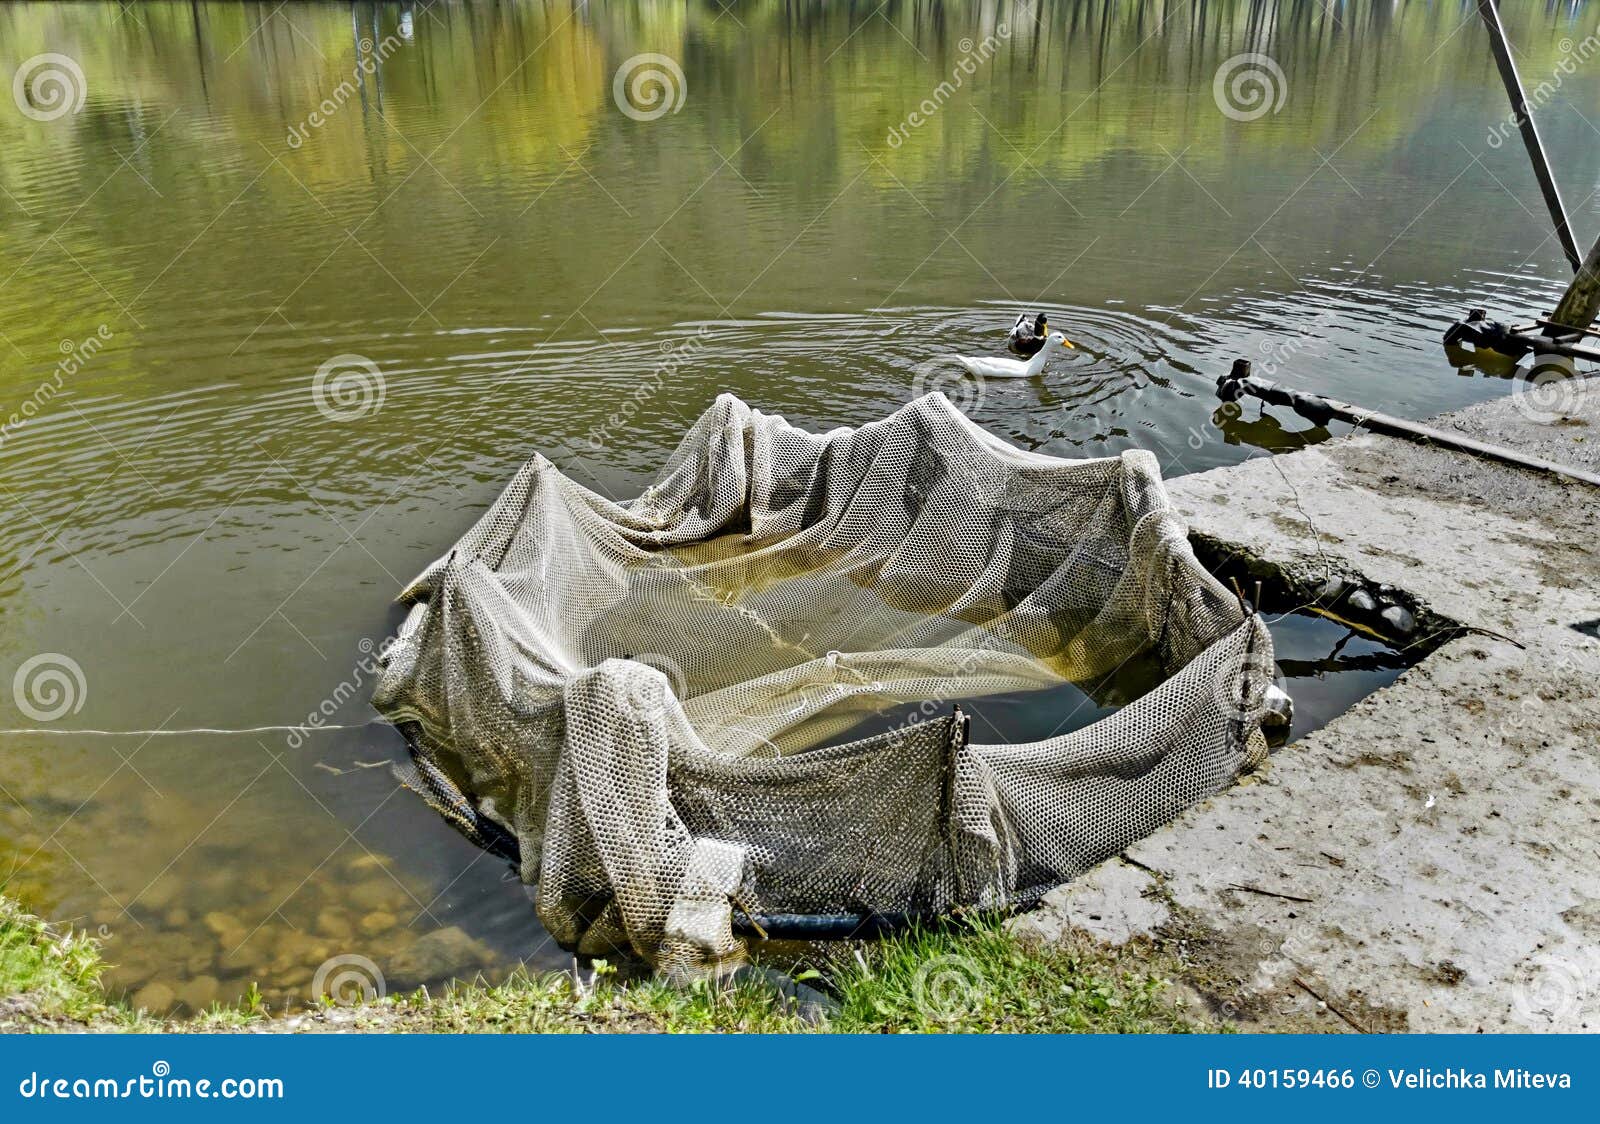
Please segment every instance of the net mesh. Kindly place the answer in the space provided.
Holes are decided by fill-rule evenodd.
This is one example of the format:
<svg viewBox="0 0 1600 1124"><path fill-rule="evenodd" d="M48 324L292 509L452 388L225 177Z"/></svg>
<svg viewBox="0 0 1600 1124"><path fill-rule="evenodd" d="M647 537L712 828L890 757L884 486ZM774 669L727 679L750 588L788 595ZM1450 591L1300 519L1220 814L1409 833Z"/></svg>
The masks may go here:
<svg viewBox="0 0 1600 1124"><path fill-rule="evenodd" d="M559 940L590 955L630 950L673 973L721 969L744 955L734 915L930 913L1027 902L1105 858L1231 781L1264 748L1258 725L1274 665L1266 628L1197 563L1148 452L1074 462L1019 450L988 433L935 393L861 428L808 433L725 394L697 421L643 496L619 505L578 484L536 454L464 537L401 594L414 608L387 652L374 703L406 732L428 799L474 838L511 840L542 921ZM1153 661L1166 678L1114 714L1080 730L1026 743L974 744L949 700L1104 681L1131 660ZM866 717L912 703L911 717L886 730L841 743Z"/></svg>

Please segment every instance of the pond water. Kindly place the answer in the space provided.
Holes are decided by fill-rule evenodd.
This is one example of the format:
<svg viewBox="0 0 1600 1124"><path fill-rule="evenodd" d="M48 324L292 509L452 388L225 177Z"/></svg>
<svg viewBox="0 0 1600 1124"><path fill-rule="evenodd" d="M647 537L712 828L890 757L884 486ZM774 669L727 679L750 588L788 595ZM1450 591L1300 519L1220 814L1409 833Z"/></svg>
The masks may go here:
<svg viewBox="0 0 1600 1124"><path fill-rule="evenodd" d="M539 933L523 890L392 780L395 735L370 720L371 648L397 625L391 596L465 528L534 449L608 495L632 495L694 417L723 389L813 429L877 419L932 384L1019 445L1069 457L1150 448L1175 475L1325 438L1292 415L1214 422L1213 380L1241 354L1281 380L1415 418L1508 392L1508 382L1451 370L1436 342L1446 323L1474 304L1508 316L1551 306L1565 270L1516 139L1501 143L1504 102L1472 3L887 3L707 3L5 4L0 13L0 170L0 642L5 680L40 690L0 691L0 727L169 732L118 736L0 733L0 878L29 906L105 933L112 983L152 1008L232 999L255 979L275 1005L305 999L329 957L363 956L394 985L567 959ZM1524 3L1506 15L1530 84L1550 78L1540 118L1581 238L1598 228L1600 69L1588 64L1594 6ZM1079 347L1042 377L974 385L926 362L944 353L993 354L1021 308L1045 310ZM1339 673L1316 665L1311 638L1297 658L1334 707L1391 673L1379 658ZM1228 61L1250 51L1270 56L1266 112L1230 96ZM315 712L344 730L178 733L301 724ZM652 111L639 66L666 73L664 113Z"/></svg>

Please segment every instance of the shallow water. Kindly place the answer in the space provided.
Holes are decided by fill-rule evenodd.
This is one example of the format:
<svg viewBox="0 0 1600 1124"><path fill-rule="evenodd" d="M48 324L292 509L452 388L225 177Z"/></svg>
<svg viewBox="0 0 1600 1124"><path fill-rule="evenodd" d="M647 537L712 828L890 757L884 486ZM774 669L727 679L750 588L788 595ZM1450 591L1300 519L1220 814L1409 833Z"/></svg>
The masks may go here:
<svg viewBox="0 0 1600 1124"><path fill-rule="evenodd" d="M82 670L52 702L0 690L0 726L129 730L285 726L317 713L356 729L238 735L0 736L0 862L9 890L54 917L106 928L114 982L156 1004L233 998L253 978L277 1001L308 995L314 970L332 955L364 955L395 984L564 957L539 935L523 892L390 778L397 738L369 720L370 645L393 632L392 594L461 532L535 448L609 495L631 495L715 394L726 389L809 428L861 423L935 387L1019 445L1073 457L1148 447L1174 475L1325 437L1292 415L1214 423L1213 380L1240 354L1280 380L1413 417L1508 393L1508 382L1452 371L1436 345L1441 328L1471 304L1509 315L1552 304L1564 270L1518 145L1487 142L1505 109L1472 4L1175 5L1119 3L814 5L8 4L0 7L0 78L45 51L68 55L83 73L80 111L39 121L0 98L0 415L9 416L0 445L0 612L7 677L47 654ZM1579 66L1539 109L1579 234L1596 229L1600 72ZM1044 378L974 385L927 361L945 352L992 353L1020 307L1043 309L1079 346ZM1507 17L1531 84L1600 23L1595 6L1523 4ZM1284 73L1279 111L1243 122L1220 112L1212 81L1225 60L1246 50L1269 53ZM640 52L667 54L684 72L680 111L637 121L613 102L613 75ZM988 36L998 48L898 144L888 137ZM318 368L348 354L351 398L313 394ZM1372 670L1318 679L1340 700Z"/></svg>
<svg viewBox="0 0 1600 1124"><path fill-rule="evenodd" d="M1309 611L1264 614L1273 637L1281 684L1294 700L1294 719L1286 741L1293 741L1321 728L1363 697L1394 681L1416 659L1380 641ZM1123 667L1117 678L1087 690L1069 682L1039 691L1012 692L950 701L932 713L945 714L951 705L960 705L972 718L972 740L977 743L1000 744L1041 740L1082 729L1110 714L1160 681L1160 671L1154 660L1143 658ZM928 718L929 706L908 706L878 715L828 740L828 744L842 744Z"/></svg>

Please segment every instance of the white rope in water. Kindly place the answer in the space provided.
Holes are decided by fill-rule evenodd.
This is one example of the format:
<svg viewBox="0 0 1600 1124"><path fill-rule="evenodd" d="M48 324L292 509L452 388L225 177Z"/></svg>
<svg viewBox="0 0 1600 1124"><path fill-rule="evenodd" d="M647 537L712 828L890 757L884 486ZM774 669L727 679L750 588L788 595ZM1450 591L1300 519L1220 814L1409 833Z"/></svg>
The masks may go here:
<svg viewBox="0 0 1600 1124"><path fill-rule="evenodd" d="M293 725L271 725L241 728L179 728L116 730L69 728L22 728L0 729L0 735L114 736L118 737L196 735L239 735L256 733L289 732L311 733L325 731L365 729L371 727L387 727L393 725L385 721L376 720L359 724L326 724L315 726Z"/></svg>

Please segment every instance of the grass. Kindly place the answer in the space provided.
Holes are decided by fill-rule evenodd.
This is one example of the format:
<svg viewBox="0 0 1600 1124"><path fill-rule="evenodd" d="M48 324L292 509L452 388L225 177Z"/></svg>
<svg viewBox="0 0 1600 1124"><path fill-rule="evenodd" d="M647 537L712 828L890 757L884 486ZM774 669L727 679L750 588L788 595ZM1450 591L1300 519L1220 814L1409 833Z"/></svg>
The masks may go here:
<svg viewBox="0 0 1600 1124"><path fill-rule="evenodd" d="M215 1031L238 1029L262 1023L264 1012L246 1002L234 1007L214 1006L210 1012L179 1023L136 1011L108 996L101 982L105 966L100 954L100 942L88 934L46 923L0 894L0 1032L70 1030L149 1032L176 1030Z"/></svg>
<svg viewBox="0 0 1600 1124"><path fill-rule="evenodd" d="M1022 942L995 919L957 927L909 932L864 945L832 971L814 969L797 973L800 981L832 996L838 1007L818 1023L807 1023L776 989L757 980L719 987L703 981L681 987L655 980L623 981L603 970L591 984L581 985L569 975L517 976L497 986L463 985L434 998L420 993L385 1003L408 1031L573 1031L938 1033L1077 1032L1170 1033L1216 1028L1175 999L1169 978L1177 965L1151 950L1117 953L1090 944L1038 947Z"/></svg>
<svg viewBox="0 0 1600 1124"><path fill-rule="evenodd" d="M587 981L566 973L516 973L500 984L458 983L435 995L423 990L351 1007L277 1017L249 1000L187 1020L165 1020L134 1011L107 997L99 981L103 967L95 939L47 925L0 896L0 1030L89 1029L131 1031L324 1031L578 1033L805 1033L1182 1032L1216 1028L1176 998L1169 983L1179 967L1153 948L1113 951L1088 943L1038 947L1019 940L997 920L908 932L866 945L832 947L828 965L797 971L795 978L831 999L827 1013L804 1018L792 999L761 977L721 985L702 980L681 986L653 978L627 979L601 961Z"/></svg>
<svg viewBox="0 0 1600 1124"><path fill-rule="evenodd" d="M89 936L52 928L0 895L0 1027L19 1021L32 1025L83 1023L104 1017L111 1011L100 983L103 966L96 941Z"/></svg>
<svg viewBox="0 0 1600 1124"><path fill-rule="evenodd" d="M995 919L956 929L908 932L880 942L836 983L841 1008L832 1029L860 1032L956 1032L1125 1033L1180 1032L1202 1029L1195 1017L1173 999L1170 977L1177 966L1147 949L1148 955L1118 954L1088 942L1039 948L1021 941Z"/></svg>

